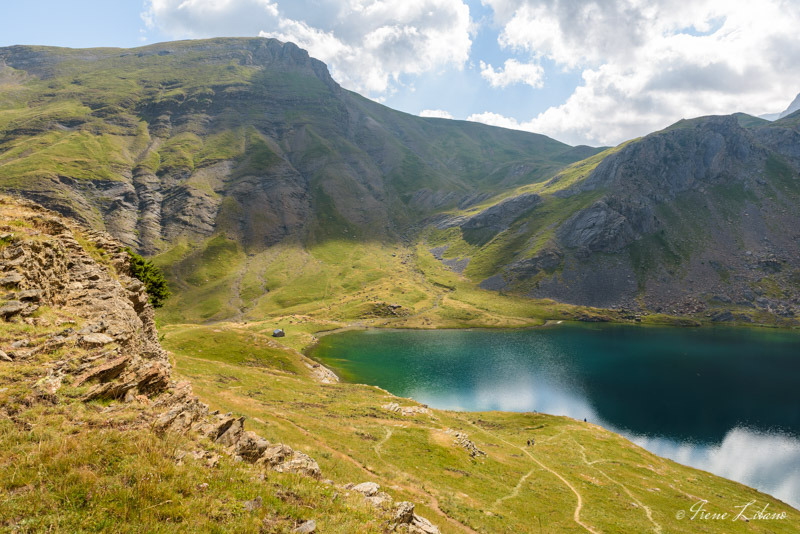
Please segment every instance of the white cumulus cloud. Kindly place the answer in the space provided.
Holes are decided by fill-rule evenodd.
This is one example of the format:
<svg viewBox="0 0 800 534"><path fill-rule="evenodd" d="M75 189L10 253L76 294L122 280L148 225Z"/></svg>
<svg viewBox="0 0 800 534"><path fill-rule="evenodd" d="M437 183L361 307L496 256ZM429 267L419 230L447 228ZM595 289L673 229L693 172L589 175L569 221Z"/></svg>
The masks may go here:
<svg viewBox="0 0 800 534"><path fill-rule="evenodd" d="M466 120L475 122L479 122L484 124L511 129L526 130L525 125L519 123L516 119L492 112L481 112L483 113L472 114L468 116Z"/></svg>
<svg viewBox="0 0 800 534"><path fill-rule="evenodd" d="M445 110L437 109L425 109L420 112L419 115L421 117L442 118L449 119L453 119L453 115Z"/></svg>
<svg viewBox="0 0 800 534"><path fill-rule="evenodd" d="M522 63L514 59L506 60L502 69L495 70L490 64L480 61L481 76L488 81L492 87L506 87L513 84L520 83L526 84L537 89L543 86L544 68L537 63Z"/></svg>
<svg viewBox="0 0 800 534"><path fill-rule="evenodd" d="M482 0L493 8L495 22L502 27L498 40L501 47L516 54L528 54L533 62L549 59L561 68L581 70L582 82L562 105L552 107L532 118L520 121L477 113L475 119L543 133L571 143L612 144L662 128L679 119L708 114L724 114L741 111L758 114L783 110L800 89L800 84L795 73L800 71L800 41L795 37L800 23L800 3L777 0L763 0L757 3L743 0L700 0L689 3L676 0L656 0L648 3L635 0L572 2L560 0Z"/></svg>
<svg viewBox="0 0 800 534"><path fill-rule="evenodd" d="M174 37L203 37L225 35L258 35L293 42L328 64L335 79L346 87L375 97L389 93L400 84L402 76L419 74L449 67L463 68L470 55L472 25L468 6L461 0L317 0L313 1L271 0L149 0L143 18L150 27L155 27Z"/></svg>

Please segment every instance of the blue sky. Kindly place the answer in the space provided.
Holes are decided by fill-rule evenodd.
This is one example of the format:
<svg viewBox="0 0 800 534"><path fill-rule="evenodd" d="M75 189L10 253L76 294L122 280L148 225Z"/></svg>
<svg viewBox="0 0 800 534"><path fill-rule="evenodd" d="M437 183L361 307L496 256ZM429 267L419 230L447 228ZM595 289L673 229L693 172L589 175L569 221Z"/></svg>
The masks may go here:
<svg viewBox="0 0 800 534"><path fill-rule="evenodd" d="M542 133L573 144L612 145L666 126L684 117L744 111L755 115L782 111L800 90L800 83L794 74L800 70L800 41L796 39L796 28L800 26L800 3L795 0L763 0L757 4L743 0L650 0L587 0L579 2L564 0L154 0L4 1L0 23L0 45L35 44L75 47L113 46L132 47L174 39L219 36L267 36L295 42L328 64L334 78L345 87L408 113L464 119Z"/></svg>
<svg viewBox="0 0 800 534"><path fill-rule="evenodd" d="M4 0L0 3L3 15L0 21L0 47L19 44L63 46L76 48L105 46L128 47L141 46L145 30L150 41L169 40L169 36L161 35L157 29L148 30L139 15L145 10L142 0L86 0L70 1Z"/></svg>

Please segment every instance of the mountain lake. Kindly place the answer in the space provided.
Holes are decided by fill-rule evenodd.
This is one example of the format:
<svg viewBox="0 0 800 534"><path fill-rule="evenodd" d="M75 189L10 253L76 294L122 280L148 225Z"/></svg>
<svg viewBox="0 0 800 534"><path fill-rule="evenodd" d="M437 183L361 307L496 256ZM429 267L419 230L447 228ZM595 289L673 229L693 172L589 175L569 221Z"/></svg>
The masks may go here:
<svg viewBox="0 0 800 534"><path fill-rule="evenodd" d="M433 408L451 410L541 412L586 420L612 430L656 454L740 482L770 494L797 508L800 502L800 333L768 329L719 327L685 328L564 323L556 326L522 330L353 330L321 337L310 355L333 369L344 381L374 385L402 397L410 397Z"/></svg>

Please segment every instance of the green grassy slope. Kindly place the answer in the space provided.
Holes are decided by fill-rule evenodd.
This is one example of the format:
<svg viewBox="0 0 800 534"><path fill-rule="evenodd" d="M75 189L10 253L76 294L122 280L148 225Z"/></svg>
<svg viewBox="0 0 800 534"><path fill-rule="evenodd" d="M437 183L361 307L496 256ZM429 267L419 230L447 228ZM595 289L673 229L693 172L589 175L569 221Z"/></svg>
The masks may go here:
<svg viewBox="0 0 800 534"><path fill-rule="evenodd" d="M138 330L119 335L132 325L98 304L98 299L119 310L131 305L118 283L128 283L124 265L114 261L114 248L94 234L65 224L48 214L2 197L0 201L0 250L4 293L0 305L4 309L22 290L31 289L40 305L27 317L3 315L0 328L0 531L12 533L65 532L139 533L144 532L241 532L264 533L290 532L305 520L314 519L320 531L347 534L354 532L384 532L392 513L369 506L361 495L351 494L318 479L270 470L235 460L226 449L195 432L156 432L155 418L164 412L172 391L141 390L135 399L87 400L87 394L98 386L96 380L114 379L121 371L118 357L127 358L148 338L149 309L140 307ZM254 363L296 373L299 362L289 354L276 350ZM79 332L94 331L107 323L118 338L102 346L79 341ZM78 287L85 265L90 265L93 285L78 298L62 287L65 280ZM226 361L253 365L252 357L232 358L232 351L243 349L226 341ZM161 365L150 353L135 354L156 369ZM244 503L260 498L262 506L247 510ZM106 369L86 381L86 370ZM247 350L263 350L259 344L247 343ZM209 342L207 355L217 348ZM110 367L106 358L117 360Z"/></svg>
<svg viewBox="0 0 800 534"><path fill-rule="evenodd" d="M293 443L319 460L322 469L334 479L376 481L396 498L413 500L421 511L445 532L792 532L798 518L795 510L767 496L733 482L656 457L620 437L591 424L543 414L473 413L438 411L405 417L382 407L390 401L413 407L414 401L398 399L374 387L347 384L324 385L313 382L298 350L311 341L309 332L333 327L330 323L296 317L284 323L288 334L279 344L268 337L275 322L205 326L175 325L162 329L164 345L172 352L179 373L190 379L201 396L220 409L248 415L258 431L270 439ZM754 500L776 512L787 511L787 520L758 523L704 521L675 518L701 498L708 498L710 511L734 513L733 506ZM464 432L488 456L472 458L467 450L455 445L451 430ZM525 438L535 436L536 446L526 447Z"/></svg>

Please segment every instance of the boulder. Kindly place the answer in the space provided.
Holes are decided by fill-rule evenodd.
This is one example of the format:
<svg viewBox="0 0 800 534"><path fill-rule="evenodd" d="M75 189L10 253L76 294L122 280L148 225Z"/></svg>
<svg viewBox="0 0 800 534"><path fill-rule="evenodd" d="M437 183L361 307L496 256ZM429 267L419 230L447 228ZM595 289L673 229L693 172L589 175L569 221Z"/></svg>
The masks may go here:
<svg viewBox="0 0 800 534"><path fill-rule="evenodd" d="M730 322L735 320L733 313L729 311L720 311L712 314L711 319L712 322Z"/></svg>
<svg viewBox="0 0 800 534"><path fill-rule="evenodd" d="M23 277L17 272L12 272L0 278L0 286L5 286L3 287L9 286L18 287L21 282L23 281Z"/></svg>
<svg viewBox="0 0 800 534"><path fill-rule="evenodd" d="M208 413L208 407L193 396L182 398L168 410L160 415L154 423L155 430L159 432L163 432L168 430L182 434L191 429L198 421L202 421Z"/></svg>
<svg viewBox="0 0 800 534"><path fill-rule="evenodd" d="M307 520L293 530L296 533L307 534L316 532L316 524L314 520Z"/></svg>
<svg viewBox="0 0 800 534"><path fill-rule="evenodd" d="M289 446L282 444L276 444L267 447L262 453L259 459L259 463L263 463L268 466L273 467L282 463L293 455L294 451Z"/></svg>
<svg viewBox="0 0 800 534"><path fill-rule="evenodd" d="M353 487L352 489L366 496L373 496L377 494L380 488L379 484L372 482L363 482Z"/></svg>
<svg viewBox="0 0 800 534"><path fill-rule="evenodd" d="M396 504L393 513L393 522L400 524L409 524L412 522L414 515L414 511L415 505L410 502L404 501Z"/></svg>
<svg viewBox="0 0 800 534"><path fill-rule="evenodd" d="M412 521L410 525L409 532L416 534L440 534L439 529L435 526L428 520L420 516L414 515Z"/></svg>
<svg viewBox="0 0 800 534"><path fill-rule="evenodd" d="M110 361L89 370L80 375L73 383L73 387L78 387L88 381L95 379L102 381L107 381L117 377L123 372L131 357L125 355Z"/></svg>
<svg viewBox="0 0 800 534"><path fill-rule="evenodd" d="M238 442L243 432L244 417L240 417L240 418L233 420L229 426L225 429L222 432L214 441L224 446L233 446Z"/></svg>
<svg viewBox="0 0 800 534"><path fill-rule="evenodd" d="M316 461L304 453L299 452L295 452L292 458L274 467L273 470L280 472L289 472L303 475L318 479L321 475L321 471Z"/></svg>
<svg viewBox="0 0 800 534"><path fill-rule="evenodd" d="M93 333L82 336L81 340L81 344L87 348L100 347L114 342L114 339L110 336L106 334L100 333Z"/></svg>
<svg viewBox="0 0 800 534"><path fill-rule="evenodd" d="M236 445L236 455L241 457L245 461L251 463L255 463L269 446L269 442L252 431L245 431L239 440Z"/></svg>
<svg viewBox="0 0 800 534"><path fill-rule="evenodd" d="M43 295L43 291L39 289L29 289L20 292L17 297L21 301L26 302L38 302L42 299Z"/></svg>
<svg viewBox="0 0 800 534"><path fill-rule="evenodd" d="M253 499L245 502L244 501L243 505L246 511L252 512L262 507L263 505L263 500L259 495Z"/></svg>
<svg viewBox="0 0 800 534"><path fill-rule="evenodd" d="M21 302L17 300L9 301L0 308L0 317L1 317L7 320L14 316L19 314L25 310L27 306Z"/></svg>
<svg viewBox="0 0 800 534"><path fill-rule="evenodd" d="M378 492L377 494L370 496L365 497L365 500L371 505L377 508L381 508L392 503L392 497L388 494L384 492Z"/></svg>

